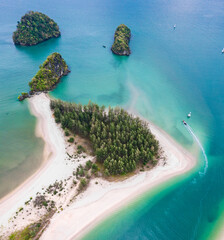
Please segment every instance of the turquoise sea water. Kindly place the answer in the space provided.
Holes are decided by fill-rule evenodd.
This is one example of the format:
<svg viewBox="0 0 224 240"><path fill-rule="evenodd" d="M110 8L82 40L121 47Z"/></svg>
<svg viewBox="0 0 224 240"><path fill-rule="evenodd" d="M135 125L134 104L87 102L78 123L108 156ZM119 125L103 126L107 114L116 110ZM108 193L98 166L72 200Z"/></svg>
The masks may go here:
<svg viewBox="0 0 224 240"><path fill-rule="evenodd" d="M0 0L0 9L0 117L0 198L29 176L40 165L44 143L34 135L35 118L30 115L27 103L19 103L16 99L19 92L28 90L28 83L46 57L54 51L60 52L72 70L51 94L55 97L65 100L86 103L91 99L99 104L134 108L137 112L162 128L198 158L198 166L189 173L176 178L144 195L94 228L84 239L146 239L161 240L213 239L224 212L224 170L223 166L224 154L223 140L224 132L224 94L224 57L221 53L224 43L224 3L220 0L191 0L187 1L179 0L154 0L150 1L142 0L107 1L103 0L50 1ZM15 29L17 20L28 10L42 11L51 17L59 24L62 34L59 39L54 39L32 47L14 47L10 36ZM110 47L113 41L113 33L120 23L126 23L132 30L131 47L132 53L130 57L119 57L111 54ZM193 116L188 122L204 147L208 160L208 168L205 175L200 175L199 171L204 171L204 156L187 130L181 123L190 110ZM174 31L174 24L178 25ZM106 45L106 50L101 46Z"/></svg>

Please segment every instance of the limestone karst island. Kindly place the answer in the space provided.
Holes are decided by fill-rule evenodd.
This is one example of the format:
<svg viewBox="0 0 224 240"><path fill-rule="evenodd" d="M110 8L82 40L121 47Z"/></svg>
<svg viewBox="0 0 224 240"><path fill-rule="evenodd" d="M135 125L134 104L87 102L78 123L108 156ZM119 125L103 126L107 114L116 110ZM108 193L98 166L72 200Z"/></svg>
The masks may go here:
<svg viewBox="0 0 224 240"><path fill-rule="evenodd" d="M49 91L53 89L60 80L62 76L63 76L67 75L70 71L66 63L62 57L59 53L51 53L53 54L49 55L42 65L40 65L39 70L29 83L30 89L30 90L29 94L25 92L22 92L18 99L21 101L28 97L36 92Z"/></svg>
<svg viewBox="0 0 224 240"><path fill-rule="evenodd" d="M117 27L117 28L114 35L114 42L111 49L114 54L119 55L127 55L127 56L131 54L131 49L130 51L129 43L131 36L131 31L126 25L122 24Z"/></svg>
<svg viewBox="0 0 224 240"><path fill-rule="evenodd" d="M60 36L60 32L57 23L55 23L53 19L50 18L46 15L40 12L37 12L31 11L22 16L21 20L17 22L17 29L13 34L13 40L15 44L15 45L30 46L38 44L51 38L56 38Z"/></svg>
<svg viewBox="0 0 224 240"><path fill-rule="evenodd" d="M52 89L59 81L61 77L66 75L70 72L66 63L62 57L59 53L54 53L49 56L48 56L46 60L39 68L39 70L35 76L33 77L31 82L29 82L29 85L31 89L31 92L43 91L47 91L52 90Z"/></svg>

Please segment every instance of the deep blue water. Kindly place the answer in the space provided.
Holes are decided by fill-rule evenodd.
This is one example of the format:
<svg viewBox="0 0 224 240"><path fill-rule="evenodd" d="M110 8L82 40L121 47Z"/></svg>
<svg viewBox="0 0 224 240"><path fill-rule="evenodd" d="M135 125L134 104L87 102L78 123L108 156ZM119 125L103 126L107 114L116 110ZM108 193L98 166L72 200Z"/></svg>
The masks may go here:
<svg viewBox="0 0 224 240"><path fill-rule="evenodd" d="M28 90L27 84L49 54L55 51L60 52L71 69L71 73L64 79L52 93L53 96L65 100L87 103L90 99L100 104L122 106L128 109L131 106L143 116L157 124L197 157L199 165L189 173L177 178L158 188L152 193L147 193L129 206L108 219L93 230L85 239L151 239L155 240L172 239L214 239L214 233L210 234L217 225L224 210L223 201L224 194L223 169L224 151L223 143L224 129L224 99L223 95L224 57L221 53L224 43L224 2L220 0L210 1L157 0L147 1L120 0L106 1L100 0L50 1L0 0L0 51L1 55L0 68L0 181L0 196L16 186L35 170L41 161L43 142L34 136L35 119L29 114L27 103L21 104L16 99L19 92ZM28 10L38 10L52 17L59 25L62 35L59 39L54 39L32 47L14 47L11 36L20 17ZM110 50L115 29L120 23L125 23L133 31L130 46L133 53L128 57L119 57L112 54ZM198 172L204 170L204 158L196 143L181 123L190 110L193 116L188 122L201 142L207 155L209 164L205 176L200 176ZM10 179L10 187L8 181L2 179ZM174 31L174 24L178 25ZM106 45L106 50L101 46Z"/></svg>

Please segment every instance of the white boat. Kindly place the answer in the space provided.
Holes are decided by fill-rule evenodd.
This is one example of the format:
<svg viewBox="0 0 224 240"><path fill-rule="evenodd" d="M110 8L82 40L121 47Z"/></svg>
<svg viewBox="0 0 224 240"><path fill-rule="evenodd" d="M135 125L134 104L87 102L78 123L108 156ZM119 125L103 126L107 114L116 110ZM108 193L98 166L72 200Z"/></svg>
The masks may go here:
<svg viewBox="0 0 224 240"><path fill-rule="evenodd" d="M222 55L224 52L224 47L222 50Z"/></svg>
<svg viewBox="0 0 224 240"><path fill-rule="evenodd" d="M174 30L176 28L176 24L174 24Z"/></svg>
<svg viewBox="0 0 224 240"><path fill-rule="evenodd" d="M190 113L186 116L189 118L191 117L191 112L188 112Z"/></svg>

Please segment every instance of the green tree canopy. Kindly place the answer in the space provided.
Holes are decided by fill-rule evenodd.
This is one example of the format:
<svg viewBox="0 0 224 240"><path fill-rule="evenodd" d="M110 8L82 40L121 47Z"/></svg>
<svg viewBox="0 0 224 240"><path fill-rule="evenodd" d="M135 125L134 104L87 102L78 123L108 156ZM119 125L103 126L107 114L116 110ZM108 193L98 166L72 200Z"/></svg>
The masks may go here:
<svg viewBox="0 0 224 240"><path fill-rule="evenodd" d="M132 116L122 109L118 108L114 109L110 108L107 113L104 111L105 107L101 107L90 102L88 105L83 106L79 104L65 102L58 100L51 100L51 109L53 110L56 122L61 123L62 129L68 129L75 134L79 134L89 138L93 146L93 149L98 161L103 164L106 175L114 175L123 174L134 171L136 167L150 163L154 164L158 156L159 144L149 129L146 122Z"/></svg>
<svg viewBox="0 0 224 240"><path fill-rule="evenodd" d="M13 34L13 40L16 45L20 45L27 46L35 45L51 38L55 38L60 36L60 33L58 25L50 18L46 15L42 13L30 11L22 17L20 21L17 22L17 29Z"/></svg>
<svg viewBox="0 0 224 240"><path fill-rule="evenodd" d="M118 55L130 55L131 52L129 47L129 43L131 35L131 31L130 30L126 25L122 24L117 27L117 28L114 35L114 42L111 49L113 52L114 53Z"/></svg>

